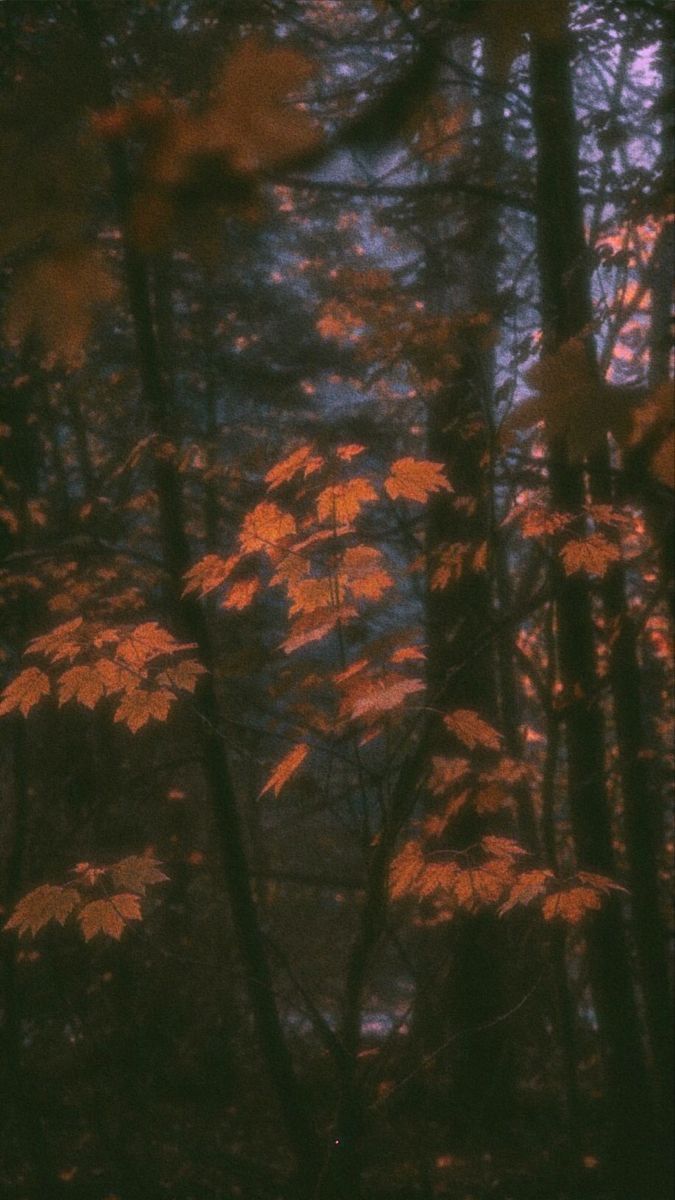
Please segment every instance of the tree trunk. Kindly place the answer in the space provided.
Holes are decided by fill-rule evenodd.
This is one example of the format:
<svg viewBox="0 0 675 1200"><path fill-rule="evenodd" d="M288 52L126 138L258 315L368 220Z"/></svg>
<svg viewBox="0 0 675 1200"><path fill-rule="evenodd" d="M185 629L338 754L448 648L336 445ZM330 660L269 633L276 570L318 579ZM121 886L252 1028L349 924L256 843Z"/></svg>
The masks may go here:
<svg viewBox="0 0 675 1200"><path fill-rule="evenodd" d="M197 644L200 659L207 673L195 701L202 761L212 800L225 881L239 952L245 971L247 989L260 1046L278 1102L287 1138L298 1165L300 1191L310 1195L317 1175L319 1155L315 1134L295 1071L278 1012L272 976L256 908L244 841L244 832L220 723L219 706L212 673L214 664L209 630L199 602L183 595L184 575L190 564L190 549L185 527L181 481L173 460L157 457L155 464L155 485L158 497L162 551L167 578L168 609L178 629ZM170 440L166 387L154 323L147 267L128 234L128 208L132 190L125 153L119 144L111 144L110 155L113 195L123 233L125 281L133 326L146 420L151 431ZM101 103L110 104L112 99L96 16L89 4L81 3L77 7L93 53L99 58L101 78Z"/></svg>
<svg viewBox="0 0 675 1200"><path fill-rule="evenodd" d="M537 147L537 234L545 348L551 351L570 338L589 331L592 313L587 282L587 256L579 191L577 137L568 41L537 38L533 45L531 67L533 118ZM621 904L612 898L589 920L587 938L593 989L606 1067L607 1106L611 1122L609 1166L617 1196L628 1198L657 1196L661 1184L652 1133L650 1094ZM605 736L603 714L597 695L597 677L591 603L586 582L557 569L555 576L558 628L558 653L565 700L569 803L579 867L611 876L614 872L612 833L605 784ZM569 461L563 444L554 444L550 452L550 482L554 507L564 512L579 513L584 502L582 469Z"/></svg>

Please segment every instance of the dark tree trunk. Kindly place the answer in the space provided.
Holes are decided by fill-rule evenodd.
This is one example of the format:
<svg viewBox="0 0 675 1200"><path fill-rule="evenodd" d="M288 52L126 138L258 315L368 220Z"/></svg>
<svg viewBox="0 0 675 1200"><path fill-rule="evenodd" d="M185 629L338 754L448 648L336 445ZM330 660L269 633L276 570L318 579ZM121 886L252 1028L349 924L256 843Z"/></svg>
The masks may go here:
<svg viewBox="0 0 675 1200"><path fill-rule="evenodd" d="M311 1194L318 1171L319 1153L315 1135L283 1031L275 995L272 975L258 918L245 847L244 832L220 721L220 712L212 672L214 657L205 617L198 602L183 595L184 575L190 564L190 548L186 532L181 481L173 460L157 457L155 464L155 483L159 506L160 534L167 581L167 607L177 628L197 644L199 655L207 673L195 701L202 761L212 800L227 893L259 1043L276 1096L288 1141L298 1165L298 1186L303 1196ZM118 143L109 148L114 200L124 235L124 268L146 418L150 431L170 440L171 434L166 385L156 333L147 266L128 234L128 211L131 189L126 155ZM101 77L101 103L110 104L111 96L95 13L90 5L82 2L78 7L91 52L99 58Z"/></svg>
<svg viewBox="0 0 675 1200"><path fill-rule="evenodd" d="M537 151L537 234L545 348L551 351L573 336L590 334L591 311L586 250L578 182L577 137L568 42L537 38L532 51L532 102ZM589 921L587 937L594 998L605 1057L607 1105L611 1123L610 1167L617 1196L634 1198L660 1195L659 1164L655 1159L651 1098L621 903L613 898ZM614 872L612 833L605 783L605 735L603 715L597 693L597 675L590 595L584 580L555 570L559 664L564 691L569 803L579 867L611 876ZM582 469L569 461L564 444L550 446L550 481L555 509L578 514L584 504Z"/></svg>

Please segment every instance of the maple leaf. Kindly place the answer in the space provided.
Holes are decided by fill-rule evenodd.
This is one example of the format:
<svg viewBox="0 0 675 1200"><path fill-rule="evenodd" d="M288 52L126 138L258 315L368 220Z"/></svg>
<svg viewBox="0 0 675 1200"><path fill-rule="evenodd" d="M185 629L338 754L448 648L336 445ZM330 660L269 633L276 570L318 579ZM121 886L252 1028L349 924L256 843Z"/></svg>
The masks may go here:
<svg viewBox="0 0 675 1200"><path fill-rule="evenodd" d="M289 481L297 474L301 472L305 478L321 468L325 461L321 456L315 453L314 447L310 444L305 444L293 452L269 470L265 476L265 480L268 484L268 490L273 491L284 483Z"/></svg>
<svg viewBox="0 0 675 1200"><path fill-rule="evenodd" d="M183 595L193 592L197 592L203 596L221 586L232 572L240 560L240 555L236 554L225 559L216 554L208 554L191 567L185 575L186 584Z"/></svg>
<svg viewBox="0 0 675 1200"><path fill-rule="evenodd" d="M128 922L142 919L138 895L127 892L122 892L105 899L95 900L84 906L77 915L85 940L88 941L98 934L103 934L116 940L120 939Z"/></svg>
<svg viewBox="0 0 675 1200"><path fill-rule="evenodd" d="M432 760L432 771L428 786L433 795L444 795L461 779L465 778L470 769L470 764L467 759L459 758L450 759L445 757L435 756Z"/></svg>
<svg viewBox="0 0 675 1200"><path fill-rule="evenodd" d="M400 899L409 894L425 867L425 861L419 845L416 841L408 841L401 848L390 865L389 878L390 895L393 900Z"/></svg>
<svg viewBox="0 0 675 1200"><path fill-rule="evenodd" d="M280 645L287 655L294 651L323 638L334 629L340 620L345 621L357 615L355 608L342 606L341 608L319 609L315 612L303 613L293 624L289 636Z"/></svg>
<svg viewBox="0 0 675 1200"><path fill-rule="evenodd" d="M231 585L225 598L222 602L222 608L240 611L246 609L260 589L261 585L258 579L251 579L239 580Z"/></svg>
<svg viewBox="0 0 675 1200"><path fill-rule="evenodd" d="M522 512L521 525L521 532L523 537L541 538L555 534L569 524L570 518L569 514L549 510L545 507L538 504L533 504L525 507Z"/></svg>
<svg viewBox="0 0 675 1200"><path fill-rule="evenodd" d="M600 909L601 905L601 894L593 888L587 887L573 887L567 890L556 892L546 897L542 909L545 920L551 920L559 918L571 924L579 924L588 911Z"/></svg>
<svg viewBox="0 0 675 1200"><path fill-rule="evenodd" d="M449 584L459 580L463 571L467 555L470 553L471 548L469 543L460 542L447 545L440 550L437 555L437 563L431 577L431 590L441 590Z"/></svg>
<svg viewBox="0 0 675 1200"><path fill-rule="evenodd" d="M430 494L443 490L452 491L451 486L445 475L442 463L406 457L391 463L390 473L384 483L384 490L391 499L401 498L424 503Z"/></svg>
<svg viewBox="0 0 675 1200"><path fill-rule="evenodd" d="M377 495L370 481L364 477L356 477L348 481L329 486L320 493L316 502L317 519L321 522L329 521L338 526L350 523L359 513L365 503L377 500Z"/></svg>
<svg viewBox="0 0 675 1200"><path fill-rule="evenodd" d="M481 746L491 749L498 750L501 743L501 735L487 722L474 711L459 709L444 717L444 725L470 749Z"/></svg>
<svg viewBox="0 0 675 1200"><path fill-rule="evenodd" d="M474 796L474 803L477 814L489 814L497 812L512 805L512 797L502 784L492 782L479 789Z"/></svg>
<svg viewBox="0 0 675 1200"><path fill-rule="evenodd" d="M68 367L78 367L82 364L85 345L90 335L94 305L113 300L117 292L117 286L106 261L94 248L80 246L48 254L18 271L7 308L6 335L9 342L18 346L34 333L47 350L50 365L60 361Z"/></svg>
<svg viewBox="0 0 675 1200"><path fill-rule="evenodd" d="M135 688L138 684L137 673L123 664L108 658L100 658L96 664L96 671L104 686L107 694L112 694L118 691L127 691Z"/></svg>
<svg viewBox="0 0 675 1200"><path fill-rule="evenodd" d="M303 763L309 752L309 746L304 743L299 743L279 762L270 775L260 793L260 798L270 791L274 791L274 795L277 799L282 788Z"/></svg>
<svg viewBox="0 0 675 1200"><path fill-rule="evenodd" d="M355 443L342 445L337 447L336 452L337 456L344 461L350 461L355 457L363 453L366 447L357 443Z"/></svg>
<svg viewBox="0 0 675 1200"><path fill-rule="evenodd" d="M612 891L627 891L624 887L608 877L594 873L579 871L576 877L585 885L589 885L606 894Z"/></svg>
<svg viewBox="0 0 675 1200"><path fill-rule="evenodd" d="M426 661L426 655L420 646L405 646L399 648L392 653L390 657L390 661L395 664L410 661Z"/></svg>
<svg viewBox="0 0 675 1200"><path fill-rule="evenodd" d="M262 550L269 554L284 544L286 540L296 532L296 522L291 514L281 509L274 502L262 501L250 512L245 516L239 536L241 550L245 553L251 553Z"/></svg>
<svg viewBox="0 0 675 1200"><path fill-rule="evenodd" d="M207 672L203 665L194 659L187 659L168 667L157 676L157 683L162 686L194 693L199 678Z"/></svg>
<svg viewBox="0 0 675 1200"><path fill-rule="evenodd" d="M500 900L512 877L512 871L508 859L499 857L491 860L480 866L467 868L458 872L453 885L454 894L459 904L472 909L479 904L491 904Z"/></svg>
<svg viewBox="0 0 675 1200"><path fill-rule="evenodd" d="M155 621L143 623L135 627L117 646L116 657L134 670L139 671L149 662L162 655L175 653L179 651L194 648L194 643L181 644L166 630Z"/></svg>
<svg viewBox="0 0 675 1200"><path fill-rule="evenodd" d="M410 890L421 898L430 898L435 896L439 893L449 894L452 890L459 870L456 864L451 862L432 862L425 863L422 873L412 885Z"/></svg>
<svg viewBox="0 0 675 1200"><path fill-rule="evenodd" d="M35 934L53 919L62 925L81 899L80 892L72 887L45 884L30 892L19 901L5 926L6 929L16 929L21 937L27 933Z"/></svg>
<svg viewBox="0 0 675 1200"><path fill-rule="evenodd" d="M350 591L354 599L363 599L377 601L393 584L393 580L383 565L384 560L381 552L373 547L361 545L346 549L340 565L339 578L342 586Z"/></svg>
<svg viewBox="0 0 675 1200"><path fill-rule="evenodd" d="M621 551L619 546L611 542L600 533L595 532L582 539L571 539L562 548L560 552L566 574L571 574L577 571L585 571L590 574L604 576L610 564L621 560Z"/></svg>
<svg viewBox="0 0 675 1200"><path fill-rule="evenodd" d="M320 130L308 112L287 106L287 97L300 89L316 72L316 66L301 53L285 46L268 48L259 37L253 36L241 42L230 56L213 91L211 107L205 112L198 125L198 148L200 153L224 153L235 172L246 175L269 170L314 150L320 142Z"/></svg>
<svg viewBox="0 0 675 1200"><path fill-rule="evenodd" d="M334 682L339 685L345 683L355 675L359 673L369 666L370 660L364 657L355 661L343 670L333 676Z"/></svg>
<svg viewBox="0 0 675 1200"><path fill-rule="evenodd" d="M83 620L80 616L72 620L58 626L46 634L33 639L29 644L26 653L43 655L55 663L66 658L72 661L81 651L83 646L81 638L75 639L71 635L82 628Z"/></svg>
<svg viewBox="0 0 675 1200"><path fill-rule="evenodd" d="M620 444L624 444L630 430L634 396L607 385L593 368L583 338L577 337L569 340L552 353L544 355L526 374L526 380L536 393L511 413L503 423L502 432L508 444L514 433L543 421L550 441L559 439L563 441L571 458L578 461L606 445L607 432L611 432Z"/></svg>
<svg viewBox="0 0 675 1200"><path fill-rule="evenodd" d="M112 865L109 869L114 885L126 892L131 892L143 895L147 886L167 881L169 877L161 870L159 862L152 856L148 854L130 856Z"/></svg>
<svg viewBox="0 0 675 1200"><path fill-rule="evenodd" d="M548 869L536 869L519 875L511 888L508 898L499 910L500 914L504 914L519 904L526 905L546 890L549 880L553 878L553 872Z"/></svg>
<svg viewBox="0 0 675 1200"><path fill-rule="evenodd" d="M379 677L357 682L357 687L349 699L348 706L352 718L356 719L364 717L369 718L393 711L402 706L407 696L425 690L424 680L409 678L393 673L386 673Z"/></svg>
<svg viewBox="0 0 675 1200"><path fill-rule="evenodd" d="M311 577L288 583L288 595L291 602L290 611L291 616L301 612L307 614L337 608L337 598L334 585L329 577L317 578Z"/></svg>
<svg viewBox="0 0 675 1200"><path fill-rule="evenodd" d="M81 665L69 668L60 678L58 682L60 706L73 699L92 710L107 690L104 677L98 672L97 666Z"/></svg>
<svg viewBox="0 0 675 1200"><path fill-rule="evenodd" d="M515 841L509 838L489 835L483 838L481 844L487 853L496 857L502 857L513 858L529 853Z"/></svg>
<svg viewBox="0 0 675 1200"><path fill-rule="evenodd" d="M49 694L50 690L50 684L48 676L37 667L28 667L6 686L0 700L0 716L7 714L18 709L25 718L41 698Z"/></svg>
<svg viewBox="0 0 675 1200"><path fill-rule="evenodd" d="M125 693L120 702L113 717L115 722L124 722L134 734L152 718L161 721L166 720L169 711L174 701L173 695L167 690L151 691L145 689L135 688Z"/></svg>

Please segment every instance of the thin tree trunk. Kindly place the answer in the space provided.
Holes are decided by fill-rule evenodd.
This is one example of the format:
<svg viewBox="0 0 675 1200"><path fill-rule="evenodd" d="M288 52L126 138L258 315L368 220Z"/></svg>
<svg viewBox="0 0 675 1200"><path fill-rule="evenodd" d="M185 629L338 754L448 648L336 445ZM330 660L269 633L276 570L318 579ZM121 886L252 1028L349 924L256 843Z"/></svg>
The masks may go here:
<svg viewBox="0 0 675 1200"><path fill-rule="evenodd" d="M587 283L586 250L577 175L578 163L576 127L568 42L536 38L532 53L532 106L537 149L537 233L545 347L549 350L589 329L592 314ZM605 1058L608 1111L611 1115L610 1169L617 1195L631 1200L657 1196L659 1168L654 1160L650 1094L620 901L611 898L589 921L587 937L594 996ZM558 654L565 699L569 803L579 867L610 876L614 873L612 834L605 784L605 736L603 716L598 697L591 601L585 581L557 570L555 578L559 637ZM553 503L558 510L577 514L582 508L584 497L582 470L568 460L563 444L551 445L550 478Z"/></svg>
<svg viewBox="0 0 675 1200"><path fill-rule="evenodd" d="M316 1138L282 1027L275 996L272 975L259 922L245 848L243 827L220 725L220 711L213 678L214 659L208 628L199 603L182 595L184 575L190 564L190 550L185 527L181 482L173 460L158 458L155 464L155 484L158 497L161 541L168 582L168 607L174 623L197 645L200 658L207 672L195 702L204 770L212 799L225 880L239 952L244 966L248 995L263 1056L277 1098L288 1141L299 1167L299 1189L309 1195L318 1171L319 1152ZM109 147L114 199L124 236L124 270L136 344L137 358L147 422L159 436L170 438L166 392L154 324L146 264L128 235L128 209L132 186L124 150L117 143ZM95 13L89 4L81 3L77 6L93 52L100 60L102 102L107 105L112 101Z"/></svg>

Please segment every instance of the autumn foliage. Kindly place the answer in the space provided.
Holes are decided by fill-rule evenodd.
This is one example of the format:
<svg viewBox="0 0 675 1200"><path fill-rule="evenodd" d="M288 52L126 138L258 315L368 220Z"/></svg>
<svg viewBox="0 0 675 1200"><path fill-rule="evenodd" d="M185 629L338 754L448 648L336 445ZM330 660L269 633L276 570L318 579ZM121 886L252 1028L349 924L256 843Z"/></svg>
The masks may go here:
<svg viewBox="0 0 675 1200"><path fill-rule="evenodd" d="M216 6L199 0L114 4L9 2L0 16L4 73L0 146L3 365L0 393L0 735L4 805L0 818L0 1086L10 1120L0 1138L0 1191L15 1200L73 1196L86 1200L264 1200L535 1200L666 1200L671 1175L671 1002L673 486L672 352L668 338L673 227L669 205L667 36L659 5L483 0L472 2Z"/></svg>

